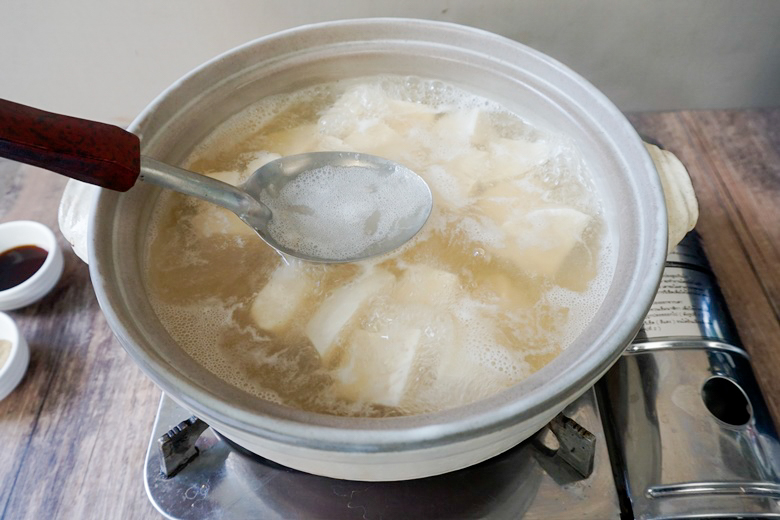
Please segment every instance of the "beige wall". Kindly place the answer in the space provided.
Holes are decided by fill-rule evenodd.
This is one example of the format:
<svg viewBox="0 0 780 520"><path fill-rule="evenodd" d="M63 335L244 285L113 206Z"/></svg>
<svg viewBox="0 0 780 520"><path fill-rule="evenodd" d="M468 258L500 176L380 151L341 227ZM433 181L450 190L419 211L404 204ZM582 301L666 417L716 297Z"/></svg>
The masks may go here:
<svg viewBox="0 0 780 520"><path fill-rule="evenodd" d="M418 17L455 22L479 27L516 39L561 60L593 82L624 110L766 106L780 106L780 0L457 0L68 0L64 1L4 0L0 12L0 96L49 109L121 124L129 122L157 93L196 65L233 46L280 29L332 19L378 16Z"/></svg>

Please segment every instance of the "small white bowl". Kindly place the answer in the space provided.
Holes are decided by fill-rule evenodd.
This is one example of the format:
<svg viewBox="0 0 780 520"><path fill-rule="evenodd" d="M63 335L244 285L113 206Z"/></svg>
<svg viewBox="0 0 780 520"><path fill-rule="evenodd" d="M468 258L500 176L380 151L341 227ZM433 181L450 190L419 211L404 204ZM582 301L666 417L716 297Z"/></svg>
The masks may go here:
<svg viewBox="0 0 780 520"><path fill-rule="evenodd" d="M28 345L25 339L20 333L15 323L7 314L0 312L0 340L8 340L11 344L10 356L0 368L0 400L4 399L6 396L12 392L22 379L27 369L29 361L29 350Z"/></svg>
<svg viewBox="0 0 780 520"><path fill-rule="evenodd" d="M37 246L48 252L47 258L35 274L20 284L5 290L0 291L0 310L13 310L29 305L46 295L57 283L63 271L64 264L62 252L55 235L48 227L40 223L32 221L13 221L0 224L0 254L16 247L27 245Z"/></svg>

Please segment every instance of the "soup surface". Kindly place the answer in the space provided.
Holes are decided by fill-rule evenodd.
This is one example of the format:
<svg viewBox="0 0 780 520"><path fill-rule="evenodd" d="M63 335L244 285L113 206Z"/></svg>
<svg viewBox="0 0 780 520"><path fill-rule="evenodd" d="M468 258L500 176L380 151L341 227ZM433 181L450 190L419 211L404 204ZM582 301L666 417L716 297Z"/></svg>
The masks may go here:
<svg viewBox="0 0 780 520"><path fill-rule="evenodd" d="M414 170L428 182L435 199L430 219L416 237L395 252L358 263L334 265L307 263L279 255L229 211L170 191L162 193L155 208L145 252L147 292L163 325L190 356L220 378L260 398L316 412L377 417L424 413L468 403L501 391L538 370L562 351L592 318L606 294L614 264L607 223L587 169L575 148L563 136L547 134L495 103L440 82L410 77L385 76L325 84L262 100L220 126L192 152L186 167L236 185L270 159L303 152L336 150L368 153L392 159Z"/></svg>

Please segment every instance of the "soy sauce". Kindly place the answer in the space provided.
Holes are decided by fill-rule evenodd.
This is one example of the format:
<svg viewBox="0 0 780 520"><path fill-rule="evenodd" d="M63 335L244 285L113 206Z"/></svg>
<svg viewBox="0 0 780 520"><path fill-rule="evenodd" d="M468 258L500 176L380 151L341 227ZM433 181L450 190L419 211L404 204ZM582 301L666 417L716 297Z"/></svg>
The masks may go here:
<svg viewBox="0 0 780 520"><path fill-rule="evenodd" d="M47 251L39 247L31 245L23 245L8 250L0 254L0 291L12 288L22 283L31 277L38 271L45 261L48 255Z"/></svg>

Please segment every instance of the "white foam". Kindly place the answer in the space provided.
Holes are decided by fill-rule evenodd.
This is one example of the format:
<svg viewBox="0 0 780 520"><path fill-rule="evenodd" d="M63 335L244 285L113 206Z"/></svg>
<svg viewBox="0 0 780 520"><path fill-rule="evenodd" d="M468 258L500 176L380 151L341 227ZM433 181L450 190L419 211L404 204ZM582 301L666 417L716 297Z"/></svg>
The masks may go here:
<svg viewBox="0 0 780 520"><path fill-rule="evenodd" d="M324 257L340 260L357 256L383 242L403 233L404 227L401 223L411 215L420 214L427 201L426 193L400 168L389 175L377 176L369 170L359 167L338 167L324 166L306 172L285 185L275 197L261 195L261 199L271 209L273 216L269 229L270 234L279 244L312 257Z"/></svg>

